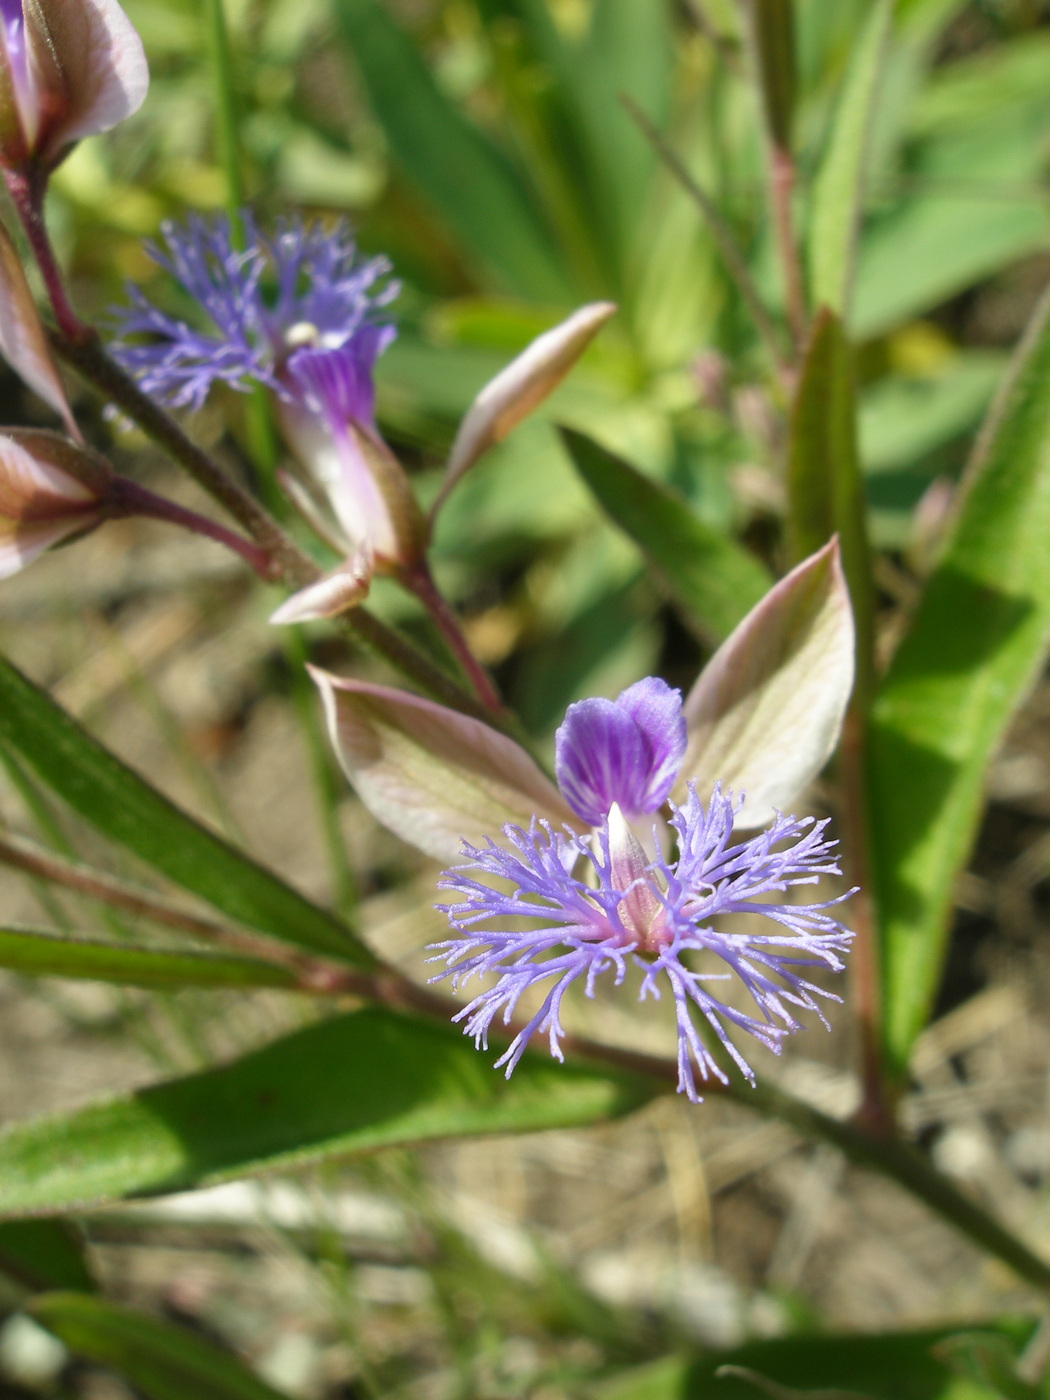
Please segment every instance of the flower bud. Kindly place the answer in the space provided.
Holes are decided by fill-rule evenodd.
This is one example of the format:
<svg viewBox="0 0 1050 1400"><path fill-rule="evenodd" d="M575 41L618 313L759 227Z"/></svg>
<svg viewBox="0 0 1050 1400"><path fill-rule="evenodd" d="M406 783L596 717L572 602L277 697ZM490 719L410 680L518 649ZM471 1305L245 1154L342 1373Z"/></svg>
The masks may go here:
<svg viewBox="0 0 1050 1400"><path fill-rule="evenodd" d="M366 543L338 566L319 579L292 594L269 618L271 624L280 626L333 618L353 608L367 596L375 566L371 551Z"/></svg>
<svg viewBox="0 0 1050 1400"><path fill-rule="evenodd" d="M140 107L148 87L148 71L142 43L117 0L0 0L0 163L9 170L53 169L76 140L112 128Z"/></svg>
<svg viewBox="0 0 1050 1400"><path fill-rule="evenodd" d="M89 449L74 444L59 435L42 430L9 429L0 436L0 578L15 574L51 546L94 528L106 517L114 474L106 461Z"/></svg>

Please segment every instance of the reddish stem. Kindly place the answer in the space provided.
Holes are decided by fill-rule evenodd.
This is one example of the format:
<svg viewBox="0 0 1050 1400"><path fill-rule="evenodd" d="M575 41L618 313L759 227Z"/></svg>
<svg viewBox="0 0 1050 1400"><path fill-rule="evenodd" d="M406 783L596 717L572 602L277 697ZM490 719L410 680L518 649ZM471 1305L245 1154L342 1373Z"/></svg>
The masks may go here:
<svg viewBox="0 0 1050 1400"><path fill-rule="evenodd" d="M436 586L426 561L422 560L416 564L403 570L399 576L406 587L410 589L423 604L461 667L478 700L496 715L503 712L502 702L488 673L473 653L464 635L458 618Z"/></svg>
<svg viewBox="0 0 1050 1400"><path fill-rule="evenodd" d="M92 334L91 329L76 314L69 301L63 277L57 263L43 217L43 201L46 188L46 174L37 168L26 170L4 170L9 193L40 271L47 295L58 325L64 335L77 344Z"/></svg>
<svg viewBox="0 0 1050 1400"><path fill-rule="evenodd" d="M247 563L260 578L267 582L276 582L280 577L280 568L267 551L217 523L152 492L130 479L117 476L112 485L109 497L110 513L117 517L134 516L153 518L188 530L217 542L231 550Z"/></svg>
<svg viewBox="0 0 1050 1400"><path fill-rule="evenodd" d="M788 320L796 346L801 346L805 338L807 318L801 262L795 237L792 204L795 179L795 165L790 151L776 144L770 144L770 198L774 238L781 267Z"/></svg>

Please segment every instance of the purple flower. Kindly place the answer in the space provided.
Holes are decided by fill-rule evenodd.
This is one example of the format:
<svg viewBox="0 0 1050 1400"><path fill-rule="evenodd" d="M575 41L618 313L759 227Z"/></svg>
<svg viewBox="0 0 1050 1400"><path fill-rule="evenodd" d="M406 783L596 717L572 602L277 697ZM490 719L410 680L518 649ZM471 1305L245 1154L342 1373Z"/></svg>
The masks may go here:
<svg viewBox="0 0 1050 1400"><path fill-rule="evenodd" d="M570 706L556 736L556 774L560 789L574 811L591 824L599 824L615 802L628 817L656 811L667 800L686 750L686 727L680 693L658 678L645 678L622 692L615 701L588 699Z"/></svg>
<svg viewBox="0 0 1050 1400"><path fill-rule="evenodd" d="M374 420L374 364L397 333L382 314L399 289L383 256L360 262L346 225L329 229L296 221L280 224L273 238L264 238L246 215L247 248L235 248L228 220L194 217L181 227L164 225L166 248L150 247L151 256L179 282L211 323L203 330L156 309L134 286L127 289L132 306L117 314L122 337L113 345L115 355L151 395L174 407L200 408L216 380L240 391L261 383L274 394L278 427L307 481L306 498L310 502L320 488L336 521L324 530L346 553L333 591L326 578L323 597L297 598L293 615L330 615L333 607L344 610L365 595L374 569L392 572L416 562L423 546L424 528L420 511L401 467L380 438ZM297 501L294 479L286 487Z"/></svg>
<svg viewBox="0 0 1050 1400"><path fill-rule="evenodd" d="M290 401L310 401L331 388L334 397L321 402L325 413L341 412L374 432L372 372L375 360L397 333L380 315L400 290L397 281L385 281L391 266L383 256L361 261L345 223L330 229L296 220L279 224L273 238L265 238L245 215L247 249L234 247L228 219L193 216L181 227L169 222L162 226L166 247L149 246L150 257L175 278L211 324L203 330L155 308L137 287L127 287L131 307L115 311L121 338L113 346L115 355L149 393L172 406L199 409L216 380L242 391L257 381Z"/></svg>
<svg viewBox="0 0 1050 1400"><path fill-rule="evenodd" d="M628 689L614 702L590 700L571 706L557 735L557 774L565 799L593 828L584 836L535 818L528 829L508 823L501 839L463 847L469 863L444 871L440 887L454 892L454 901L442 906L458 936L434 945L454 986L490 974L495 980L454 1017L483 1049L497 1016L507 1025L525 991L540 984L546 988L541 1005L497 1062L510 1075L534 1033L547 1033L551 1054L561 1060L561 1004L567 988L578 982L589 997L603 973L620 986L632 970L640 973L640 1000L669 989L677 1026L679 1090L699 1102L697 1079L727 1078L699 1035L698 1012L751 1083L754 1073L728 1034L733 1027L778 1054L785 1036L801 1028L794 1011L814 1011L826 1025L817 997L840 1000L808 980L812 968L839 970L853 935L825 911L849 895L815 903L768 902L767 897L841 873L823 821L779 815L765 832L733 842L733 825L741 804L717 785L706 808L690 783L683 806L668 803L669 819L656 818L647 854L626 815L653 812L664 803L684 759L685 741L680 695L652 677ZM751 1000L745 1011L716 996L716 984L736 978ZM720 922L728 915L751 915L750 924L726 929Z"/></svg>

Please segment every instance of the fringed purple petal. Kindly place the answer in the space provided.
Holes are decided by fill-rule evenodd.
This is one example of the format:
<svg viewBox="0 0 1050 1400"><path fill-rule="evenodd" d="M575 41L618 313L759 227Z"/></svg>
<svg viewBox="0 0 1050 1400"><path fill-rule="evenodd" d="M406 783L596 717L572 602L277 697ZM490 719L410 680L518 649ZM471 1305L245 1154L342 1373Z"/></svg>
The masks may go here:
<svg viewBox="0 0 1050 1400"><path fill-rule="evenodd" d="M393 280L376 287L391 271L386 258L361 261L345 223L330 229L297 221L281 223L272 239L263 238L248 215L243 216L248 248L235 248L228 220L193 216L182 225L163 224L164 246L147 246L151 258L166 270L204 314L208 324L201 328L155 309L137 287L127 287L129 306L113 311L119 335L112 348L117 359L140 380L146 392L172 406L201 407L212 385L219 381L242 391L259 382L279 394L288 394L288 379L280 372L288 357L306 344L323 351L344 350L359 379L367 376L368 384L359 383L353 396L366 425L372 426L371 372L376 358L395 336L394 327L376 318L400 289Z"/></svg>
<svg viewBox="0 0 1050 1400"><path fill-rule="evenodd" d="M443 907L457 936L434 946L446 967L435 980L450 977L455 988L473 978L495 978L455 1016L479 1048L487 1048L489 1029L497 1019L508 1025L524 993L544 986L543 1000L496 1063L511 1073L533 1035L547 1033L551 1054L561 1059L561 1004L568 987L581 980L585 994L593 997L596 977L610 971L619 985L632 963L642 970L639 998L660 997L662 984L670 987L678 1036L679 1091L699 1102L698 1081L725 1080L725 1073L702 1040L695 1017L700 1016L750 1083L755 1075L729 1032L743 1032L776 1054L787 1035L801 1028L792 1008L823 1016L817 997L838 1000L804 975L817 966L839 971L853 935L824 911L847 896L815 904L766 903L760 897L839 872L821 823L781 816L769 830L744 842L731 843L735 800L716 790L706 810L692 790L685 808L673 811L672 824L679 835L680 859L654 861L647 877L657 911L647 936L622 914L626 891L615 886L607 822L586 838L534 821L529 831L507 825L502 845L489 839L483 847L464 846L468 863L444 872L440 884L459 898ZM721 915L744 912L769 920L769 932L728 932L710 924ZM711 986L738 981L753 1002L749 1012L718 998Z"/></svg>
<svg viewBox="0 0 1050 1400"><path fill-rule="evenodd" d="M337 433L352 421L374 430L374 391L373 372L376 359L394 337L394 328L389 326L363 326L352 339L335 349L305 347L295 351L287 361L288 374L300 390L309 406L322 413L331 428Z"/></svg>
<svg viewBox="0 0 1050 1400"><path fill-rule="evenodd" d="M628 817L653 812L667 799L684 757L687 737L680 693L656 677L649 677L628 688L614 701L590 699L571 704L556 735L556 776L564 796L578 816L595 825L602 822L615 802Z"/></svg>

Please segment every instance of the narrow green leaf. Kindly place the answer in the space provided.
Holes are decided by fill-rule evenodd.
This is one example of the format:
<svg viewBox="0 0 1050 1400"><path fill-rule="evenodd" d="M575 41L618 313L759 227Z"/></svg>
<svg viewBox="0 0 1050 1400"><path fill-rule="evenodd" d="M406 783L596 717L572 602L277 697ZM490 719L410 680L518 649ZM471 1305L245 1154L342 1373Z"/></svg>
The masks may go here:
<svg viewBox="0 0 1050 1400"><path fill-rule="evenodd" d="M585 1124L618 1116L644 1103L654 1089L647 1081L575 1065L560 1066L542 1055L526 1056L509 1081L457 1030L382 1009L372 1008L322 1022L283 1038L235 1062L80 1109L68 1115L14 1126L0 1136L0 1214L46 1212L133 1195L161 1193L388 1147L459 1135L520 1132Z"/></svg>
<svg viewBox="0 0 1050 1400"><path fill-rule="evenodd" d="M911 1046L929 1014L943 965L954 880L970 852L981 810L984 772L1013 713L1044 659L1050 615L1050 297L1038 311L970 469L952 533L874 704L870 751L871 823L875 869L875 894L883 938L885 1035L890 1062L903 1074Z"/></svg>
<svg viewBox="0 0 1050 1400"><path fill-rule="evenodd" d="M186 986L219 988L288 987L296 985L295 976L286 968L254 958L193 952L173 952L140 948L118 943L73 939L48 931L0 927L0 966L31 976L51 976L112 982L123 985L159 989L174 989Z"/></svg>
<svg viewBox="0 0 1050 1400"><path fill-rule="evenodd" d="M62 1341L77 1356L114 1370L149 1400L269 1400L286 1400L236 1358L190 1330L144 1315L98 1297L74 1292L53 1292L34 1299L27 1309L32 1317Z"/></svg>
<svg viewBox="0 0 1050 1400"><path fill-rule="evenodd" d="M788 545L793 562L815 554L835 533L839 536L844 570L853 607L857 638L856 692L861 696L870 695L874 605L870 553L866 532L865 509L857 446L857 406L850 349L837 316L825 308L815 317L792 407L788 447Z"/></svg>
<svg viewBox="0 0 1050 1400"><path fill-rule="evenodd" d="M619 287L629 284L632 256L636 257L640 231L644 234L648 194L657 163L652 149L624 109L621 99L624 94L635 100L659 127L666 121L673 84L673 53L670 5L667 0L595 0L587 35L577 50L570 52L568 69L560 75L564 97L577 122L593 204L591 218L615 245Z"/></svg>
<svg viewBox="0 0 1050 1400"><path fill-rule="evenodd" d="M16 750L45 782L91 825L184 888L188 889L234 919L283 940L332 955L357 965L370 965L373 957L343 924L271 873L187 815L94 739L76 721L6 660L0 657L0 737Z"/></svg>
<svg viewBox="0 0 1050 1400"><path fill-rule="evenodd" d="M681 608L685 620L708 641L722 641L772 586L772 578L759 561L734 541L699 518L680 497L578 431L562 428L560 434L578 471L613 521L632 538L641 550L659 587Z"/></svg>
<svg viewBox="0 0 1050 1400"><path fill-rule="evenodd" d="M865 165L879 89L879 79L891 29L894 0L876 0L864 25L847 72L826 149L815 184L808 240L808 257L811 298L814 307L826 306L843 317L848 314L854 270L856 245L863 205Z"/></svg>
<svg viewBox="0 0 1050 1400"><path fill-rule="evenodd" d="M785 152L791 151L796 92L796 59L795 20L793 0L748 0L751 36L757 80L768 133L773 145Z"/></svg>
<svg viewBox="0 0 1050 1400"><path fill-rule="evenodd" d="M13 1220L0 1223L0 1271L21 1285L35 1292L45 1289L74 1289L88 1292L95 1286L84 1260L81 1242L75 1229L69 1222L57 1219Z"/></svg>
<svg viewBox="0 0 1050 1400"><path fill-rule="evenodd" d="M560 304L570 297L545 228L523 184L504 155L440 91L418 50L384 7L375 0L336 0L336 15L361 72L374 111L385 132L394 155L413 184L438 209L463 242L509 290L530 298Z"/></svg>

